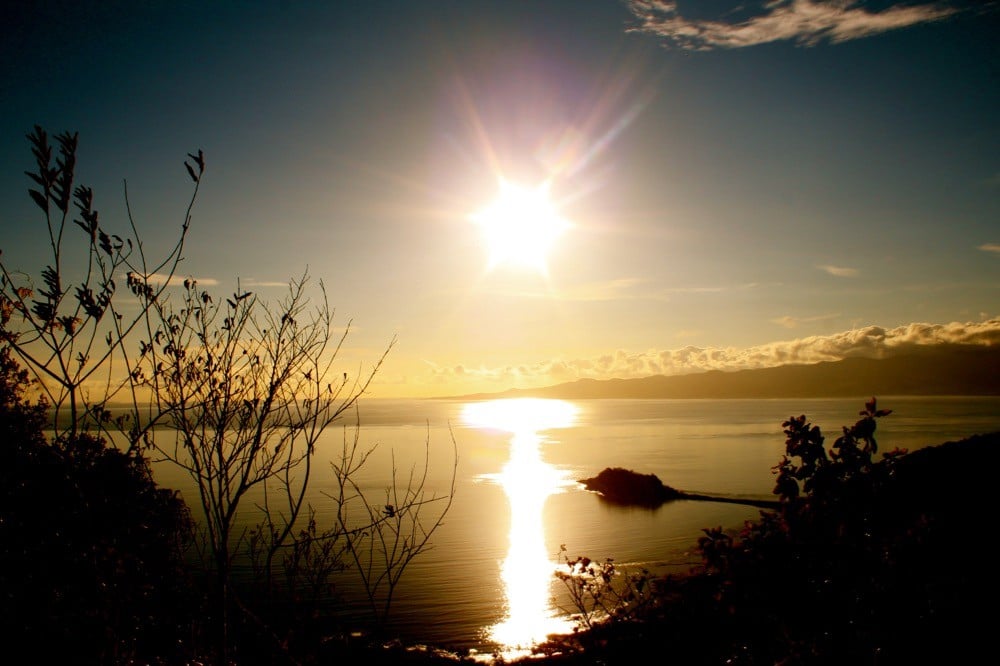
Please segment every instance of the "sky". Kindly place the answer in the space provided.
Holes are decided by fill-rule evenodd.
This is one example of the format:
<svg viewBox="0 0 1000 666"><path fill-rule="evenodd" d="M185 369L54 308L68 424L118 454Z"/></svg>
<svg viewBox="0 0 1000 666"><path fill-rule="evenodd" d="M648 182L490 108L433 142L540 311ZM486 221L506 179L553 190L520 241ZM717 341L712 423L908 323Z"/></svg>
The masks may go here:
<svg viewBox="0 0 1000 666"><path fill-rule="evenodd" d="M102 223L110 232L127 230L124 189L147 249L167 249L179 230L193 185L182 167L187 154L202 148L207 162L180 273L224 297L240 286L270 300L304 272L325 286L339 326L352 326L340 358L345 370L365 370L396 340L369 393L374 397L429 397L544 386L581 378L617 378L758 367L898 352L916 344L1000 343L1000 3L962 1L754 0L595 0L363 2L40 2L0 8L0 249L8 265L37 273L45 259L44 223L27 194L32 158L26 136L37 123L50 132L79 131L78 181L93 187Z"/></svg>

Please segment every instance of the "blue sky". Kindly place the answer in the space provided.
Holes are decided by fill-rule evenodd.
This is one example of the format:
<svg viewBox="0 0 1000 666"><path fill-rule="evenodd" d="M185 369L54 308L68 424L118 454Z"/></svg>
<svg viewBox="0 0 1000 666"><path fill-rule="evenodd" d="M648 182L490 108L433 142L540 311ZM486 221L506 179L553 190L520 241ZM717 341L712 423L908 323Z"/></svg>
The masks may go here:
<svg viewBox="0 0 1000 666"><path fill-rule="evenodd" d="M33 126L80 132L80 181L92 186L107 229L126 229L122 180L147 247L165 247L180 225L191 186L181 164L187 152L202 148L208 163L181 272L226 295L240 282L268 296L305 270L325 283L341 324L353 322L344 364L372 363L394 335L399 339L372 390L379 397L453 394L550 384L581 377L625 377L814 361L951 341L996 342L1000 335L1000 57L1000 8L996 2L725 1L289 2L41 2L3 8L4 39L0 43L0 248L7 265L36 270L44 247L39 218L26 194L31 157L25 136ZM473 217L497 195L499 178L531 188L544 182L567 228L549 249L543 270L494 264Z"/></svg>

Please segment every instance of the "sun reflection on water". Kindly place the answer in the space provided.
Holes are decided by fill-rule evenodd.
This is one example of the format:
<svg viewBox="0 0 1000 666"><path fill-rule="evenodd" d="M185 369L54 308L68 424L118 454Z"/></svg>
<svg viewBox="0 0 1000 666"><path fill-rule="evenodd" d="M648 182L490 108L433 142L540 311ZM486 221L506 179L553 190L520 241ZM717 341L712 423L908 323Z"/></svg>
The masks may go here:
<svg viewBox="0 0 1000 666"><path fill-rule="evenodd" d="M506 599L506 617L488 630L489 639L502 647L504 658L519 656L552 634L570 633L574 625L570 620L559 615L552 603L553 576L557 563L546 549L543 510L547 498L571 483L566 473L543 461L539 447L546 439L541 433L547 430L568 427L574 424L578 410L572 403L558 400L528 399L507 399L466 404L462 414L463 422L472 427L495 429L511 433L509 459L498 474L488 476L504 488L510 507L509 548L500 572Z"/></svg>

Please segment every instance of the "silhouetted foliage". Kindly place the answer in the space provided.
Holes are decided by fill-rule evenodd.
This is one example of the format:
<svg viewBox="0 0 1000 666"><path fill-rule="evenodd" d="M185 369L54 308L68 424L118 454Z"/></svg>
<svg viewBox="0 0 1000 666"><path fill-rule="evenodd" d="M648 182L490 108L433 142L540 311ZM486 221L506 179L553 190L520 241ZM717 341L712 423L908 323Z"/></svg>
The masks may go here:
<svg viewBox="0 0 1000 666"><path fill-rule="evenodd" d="M262 608L250 609L247 599L237 599L233 583L234 560L252 546L263 599L271 596L274 575L287 551L298 567L319 563L298 557L294 541L303 534L299 518L305 508L316 444L323 432L359 399L381 363L381 359L367 375L353 379L331 370L348 331L335 335L325 293L317 307L310 306L304 277L290 284L286 300L270 305L252 293L239 290L228 299L216 299L198 287L196 280L185 280L180 306L156 298L144 303L157 320L145 339L140 341L141 352L132 375L136 385L150 389L153 414L161 414L173 432L141 433L141 445L183 469L195 484L207 551L203 560L212 578L218 648L222 660L239 640L230 633L240 624L232 620L234 608L255 618L263 618ZM260 522L248 544L246 527L251 512Z"/></svg>
<svg viewBox="0 0 1000 666"><path fill-rule="evenodd" d="M78 134L66 132L55 135L55 151L46 131L37 125L28 137L35 160L34 170L24 172L36 186L27 191L43 214L49 261L36 276L10 264L0 254L0 339L39 381L38 385L52 408L54 431L69 438L89 429L101 432L111 423L107 404L121 394L132 403L133 427L139 427L139 407L132 380L134 351L127 343L133 330L150 327L150 308L162 298L180 262L205 162L201 151L191 157L198 169L184 163L195 184L175 245L156 262L146 252L140 240L126 194L130 231L122 236L105 229L94 206L93 189L76 184ZM117 285L125 273L129 290L136 298L127 308L122 305ZM64 406L69 412L68 423L59 419Z"/></svg>
<svg viewBox="0 0 1000 666"><path fill-rule="evenodd" d="M762 513L761 520L749 523L737 537L718 528L706 530L699 542L707 573L719 583L715 593L720 608L739 615L748 638L755 634L753 661L788 659L870 660L882 646L878 638L895 594L899 552L906 547L908 526L900 524L888 495L895 465L904 451L891 451L876 463L875 421L891 412L879 409L874 398L866 404L854 426L846 427L828 452L821 430L800 416L785 420L786 454L775 468L777 478L774 492L783 502L779 511Z"/></svg>
<svg viewBox="0 0 1000 666"><path fill-rule="evenodd" d="M64 131L53 139L38 125L28 137L34 158L29 195L44 217L48 263L34 275L0 258L0 356L3 450L1 531L4 538L5 628L65 649L80 661L127 662L135 658L173 662L207 659L223 664L293 660L329 637L330 626L302 631L329 601L330 576L350 563L357 568L375 615L384 624L396 584L411 560L425 550L452 497L425 497L426 468L397 484L396 468L384 498L372 503L353 480L369 455L345 440L343 455L331 461L339 490L332 524L320 525L306 499L320 434L363 396L393 342L370 369L355 376L332 370L351 326L336 334L324 288L314 305L306 295L307 276L290 281L286 299L272 303L238 287L230 298L217 299L187 278L178 298L166 296L179 267L205 165L203 151L188 154L184 167L195 185L175 244L155 261L141 242L125 190L129 234L107 232L99 218L91 188L75 185L78 135ZM181 498L153 483L146 454L175 463L190 475L197 490L197 544L184 568L211 592L184 600L179 554L193 527ZM114 419L108 405L113 398L128 402L128 412ZM43 397L33 405L24 397L30 383ZM243 576L237 590L233 570L250 569L255 577ZM431 502L444 509L434 517L427 516Z"/></svg>
<svg viewBox="0 0 1000 666"><path fill-rule="evenodd" d="M584 556L571 559L565 555L566 545L560 545L560 556L563 565L558 568L555 575L563 584L568 593L572 607L568 609L581 629L591 630L603 623L616 623L638 620L656 600L655 592L659 581L647 568L632 570L619 568L611 557L601 561L596 561Z"/></svg>
<svg viewBox="0 0 1000 666"><path fill-rule="evenodd" d="M988 566L977 566L984 534L977 509L993 503L994 474L1000 461L1000 432L909 453L895 449L876 458L878 447L875 436L877 420L890 414L870 399L854 425L845 427L829 448L820 429L801 415L785 420L786 454L774 469L780 505L735 533L718 527L705 529L698 546L704 564L687 575L661 577L650 582L656 594L629 623L583 623L591 628L585 636L555 643L556 648L583 646L585 652L561 658L570 663L632 664L654 649L680 664L858 664L965 663L990 651L990 614L979 609L996 601L997 587ZM605 581L605 593L613 591L615 579Z"/></svg>
<svg viewBox="0 0 1000 666"><path fill-rule="evenodd" d="M786 454L775 469L781 508L747 524L738 536L717 529L707 530L699 543L717 610L733 619L741 661L748 663L904 663L931 658L953 660L973 654L983 643L971 628L984 623L955 599L975 599L978 574L969 575L953 558L967 534L955 526L970 525L978 501L985 499L988 478L971 488L968 474L961 484L948 482L959 469L925 469L918 478L905 450L892 450L875 459L878 448L875 436L877 420L891 413L868 400L855 425L846 427L827 451L821 431L801 416L785 421ZM974 503L956 506L953 499L961 494ZM953 465L976 464L975 460L950 459Z"/></svg>
<svg viewBox="0 0 1000 666"><path fill-rule="evenodd" d="M35 663L124 663L131 660L155 661L179 656L179 648L186 649L191 625L189 592L184 583L182 556L192 527L185 505L174 492L156 487L145 460L136 453L123 453L98 438L83 433L47 441L42 430L48 418L45 401L30 403L23 397L29 385L28 373L19 368L5 345L0 351L0 551L0 589L3 595L0 625L11 640L5 641L8 650L13 650L11 641L19 643Z"/></svg>
<svg viewBox="0 0 1000 666"><path fill-rule="evenodd" d="M405 475L398 469L394 451L389 485L384 488L379 499L374 499L358 484L357 479L376 447L363 450L359 445L359 429L355 428L353 438L348 438L346 431L340 457L330 462L337 488L328 495L335 505L336 519L334 525L321 535L319 539L339 541L344 544L344 558L357 573L365 590L377 634L383 632L388 624L394 594L403 575L415 558L431 547L431 537L443 523L454 498L458 459L456 441L451 437L453 460L448 495L428 494L426 487L429 468L430 439L425 440L423 464L413 464Z"/></svg>

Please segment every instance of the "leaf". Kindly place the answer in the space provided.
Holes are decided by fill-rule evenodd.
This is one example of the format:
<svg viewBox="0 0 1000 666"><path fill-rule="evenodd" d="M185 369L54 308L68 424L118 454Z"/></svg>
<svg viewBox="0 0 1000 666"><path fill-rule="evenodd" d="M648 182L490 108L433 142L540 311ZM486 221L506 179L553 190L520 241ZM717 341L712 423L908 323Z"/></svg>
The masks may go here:
<svg viewBox="0 0 1000 666"><path fill-rule="evenodd" d="M38 174L31 172L25 171L24 173L28 176L40 186L44 188L47 184L43 178Z"/></svg>
<svg viewBox="0 0 1000 666"><path fill-rule="evenodd" d="M74 196L76 199L76 206L82 211L90 211L92 207L93 197L93 193L92 189L81 185L76 187L74 191Z"/></svg>
<svg viewBox="0 0 1000 666"><path fill-rule="evenodd" d="M112 248L110 238L107 233L102 230L100 230L98 235L100 247L104 252L110 256L112 255Z"/></svg>
<svg viewBox="0 0 1000 666"><path fill-rule="evenodd" d="M42 277L48 290L39 292L44 296L51 300L57 300L62 296L62 292L59 275L52 266L47 266L42 272Z"/></svg>
<svg viewBox="0 0 1000 666"><path fill-rule="evenodd" d="M55 313L54 308L49 303L38 301L34 301L31 309L40 320L44 323L49 323L54 319Z"/></svg>
<svg viewBox="0 0 1000 666"><path fill-rule="evenodd" d="M100 305L95 299L92 291L89 287L77 286L76 296L78 301L83 309L89 316L99 320L103 316L104 310L104 306L108 300L106 297L100 298Z"/></svg>
<svg viewBox="0 0 1000 666"><path fill-rule="evenodd" d="M46 213L48 213L48 199L41 193L36 190L29 189L29 193L36 204Z"/></svg>
<svg viewBox="0 0 1000 666"><path fill-rule="evenodd" d="M205 163L203 151L199 149L197 155L189 153L188 154L189 157L196 162L199 167L199 172L203 173L205 167Z"/></svg>
<svg viewBox="0 0 1000 666"><path fill-rule="evenodd" d="M199 179L191 165L184 161L184 165L193 181L196 183L200 180Z"/></svg>

